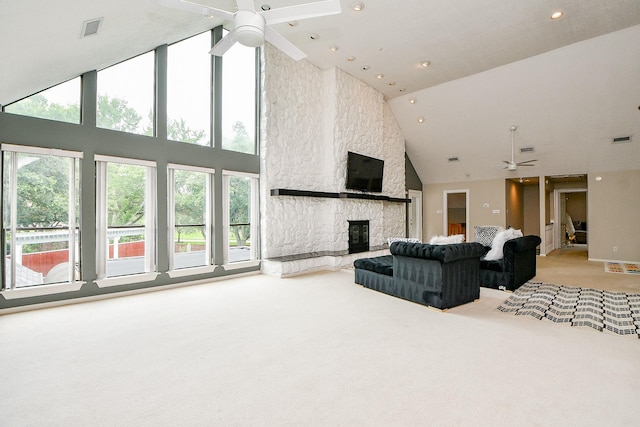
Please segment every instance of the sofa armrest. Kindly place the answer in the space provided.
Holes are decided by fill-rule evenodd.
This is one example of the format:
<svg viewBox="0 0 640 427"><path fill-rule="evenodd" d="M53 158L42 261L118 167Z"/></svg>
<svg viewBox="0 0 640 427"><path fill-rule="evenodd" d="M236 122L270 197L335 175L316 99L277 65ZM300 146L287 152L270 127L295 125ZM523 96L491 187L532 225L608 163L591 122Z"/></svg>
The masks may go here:
<svg viewBox="0 0 640 427"><path fill-rule="evenodd" d="M420 243L402 242L393 242L390 248L391 255L393 255L430 260L434 260L445 263L471 258L479 258L487 251L479 242L441 245L433 245Z"/></svg>

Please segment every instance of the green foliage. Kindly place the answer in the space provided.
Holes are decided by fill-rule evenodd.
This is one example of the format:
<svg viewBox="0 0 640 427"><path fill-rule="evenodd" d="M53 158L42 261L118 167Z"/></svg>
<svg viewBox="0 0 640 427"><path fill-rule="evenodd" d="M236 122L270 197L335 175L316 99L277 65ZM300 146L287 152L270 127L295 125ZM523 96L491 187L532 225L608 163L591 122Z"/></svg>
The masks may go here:
<svg viewBox="0 0 640 427"><path fill-rule="evenodd" d="M182 118L176 120L170 119L167 126L167 136L170 140L202 145L206 144L208 142L204 140L205 134L205 130L193 130L188 127L184 119Z"/></svg>
<svg viewBox="0 0 640 427"><path fill-rule="evenodd" d="M131 226L144 226L146 175L146 167L137 165L133 165L114 163L108 165L108 225Z"/></svg>
<svg viewBox="0 0 640 427"><path fill-rule="evenodd" d="M54 120L71 123L80 123L80 109L79 104L75 104L63 105L55 103L50 103L44 95L40 94L36 94L10 105L4 108L6 112L27 116Z"/></svg>
<svg viewBox="0 0 640 427"><path fill-rule="evenodd" d="M20 154L17 174L18 184L17 191L18 195L16 208L19 227L52 227L68 223L69 159L51 157Z"/></svg>
<svg viewBox="0 0 640 427"><path fill-rule="evenodd" d="M254 142L252 137L250 137L243 122L239 121L236 121L233 126L233 130L235 135L233 140L230 142L229 147L224 147L230 150L245 153L252 154L256 153L255 152Z"/></svg>
<svg viewBox="0 0 640 427"><path fill-rule="evenodd" d="M138 127L142 118L134 108L128 106L128 101L118 98L111 98L106 95L98 95L96 123L98 127L115 130L133 133Z"/></svg>
<svg viewBox="0 0 640 427"><path fill-rule="evenodd" d="M175 207L175 219L176 225L192 225L205 223L206 201L206 188L207 174L199 172L175 170L174 174L175 180L175 193L174 197ZM179 243L181 240L181 235L186 232L193 229L193 227L177 227L178 239ZM204 227L198 227L202 238L205 238L205 231Z"/></svg>
<svg viewBox="0 0 640 427"><path fill-rule="evenodd" d="M250 226L246 225L234 225L237 224L246 224L250 223L250 196L251 182L249 178L244 177L230 176L229 181L230 217L229 221L230 225L230 230L239 246L245 246L250 236Z"/></svg>

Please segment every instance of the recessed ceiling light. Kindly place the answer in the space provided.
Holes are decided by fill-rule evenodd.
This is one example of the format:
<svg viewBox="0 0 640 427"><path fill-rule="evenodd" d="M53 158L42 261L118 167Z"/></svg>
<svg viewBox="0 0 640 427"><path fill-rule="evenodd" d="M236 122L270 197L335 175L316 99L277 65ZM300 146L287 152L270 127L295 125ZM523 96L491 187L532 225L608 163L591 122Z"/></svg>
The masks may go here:
<svg viewBox="0 0 640 427"><path fill-rule="evenodd" d="M356 60L356 57L354 56L349 56L347 59L347 61L352 62Z"/></svg>
<svg viewBox="0 0 640 427"><path fill-rule="evenodd" d="M336 52L339 48L338 46L334 45L330 47L330 49L332 52Z"/></svg>
<svg viewBox="0 0 640 427"><path fill-rule="evenodd" d="M371 68L369 65L366 65L362 67L362 70L367 71Z"/></svg>
<svg viewBox="0 0 640 427"><path fill-rule="evenodd" d="M559 19L563 16L563 12L561 11L556 11L552 13L550 17L553 20Z"/></svg>
<svg viewBox="0 0 640 427"><path fill-rule="evenodd" d="M417 99L412 97L413 98L409 98L409 103L411 104L415 104L417 103Z"/></svg>
<svg viewBox="0 0 640 427"><path fill-rule="evenodd" d="M424 123L425 121L424 117L418 117L417 121L419 122L417 123Z"/></svg>
<svg viewBox="0 0 640 427"><path fill-rule="evenodd" d="M400 92L404 92L408 89L404 88L400 88L399 90Z"/></svg>
<svg viewBox="0 0 640 427"><path fill-rule="evenodd" d="M419 64L423 67L426 68L430 66L431 64L431 62L429 61L423 61Z"/></svg>
<svg viewBox="0 0 640 427"><path fill-rule="evenodd" d="M319 39L320 36L318 35L319 34L313 33L309 35L309 37L311 40L315 40Z"/></svg>
<svg viewBox="0 0 640 427"><path fill-rule="evenodd" d="M266 4L265 4L261 6L261 8L263 11L267 11L271 9L270 5Z"/></svg>
<svg viewBox="0 0 640 427"><path fill-rule="evenodd" d="M379 79L383 79L384 78L384 74L380 74L382 73L378 74L375 76L375 77Z"/></svg>
<svg viewBox="0 0 640 427"><path fill-rule="evenodd" d="M396 85L396 82L395 81L391 81L387 84L390 86L392 86Z"/></svg>
<svg viewBox="0 0 640 427"><path fill-rule="evenodd" d="M290 27L294 27L298 25L298 22L296 21L292 21L288 22L288 24Z"/></svg>
<svg viewBox="0 0 640 427"><path fill-rule="evenodd" d="M365 7L363 3L361 2L357 2L353 4L352 9L355 11L362 11L364 8Z"/></svg>

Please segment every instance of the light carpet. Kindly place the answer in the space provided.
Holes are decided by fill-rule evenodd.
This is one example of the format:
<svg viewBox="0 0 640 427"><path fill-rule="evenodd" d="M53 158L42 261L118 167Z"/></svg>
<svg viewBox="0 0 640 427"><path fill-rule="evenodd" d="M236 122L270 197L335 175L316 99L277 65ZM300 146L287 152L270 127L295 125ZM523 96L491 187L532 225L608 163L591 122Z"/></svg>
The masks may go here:
<svg viewBox="0 0 640 427"><path fill-rule="evenodd" d="M605 331L620 335L632 336L640 339L640 293L629 293L608 291L535 282L529 281L520 287L504 302L498 307L499 311L516 315L531 316L539 320L547 320L576 327L587 327L601 332Z"/></svg>
<svg viewBox="0 0 640 427"><path fill-rule="evenodd" d="M640 275L640 263L620 262L605 262L604 267L606 272L612 273L633 274Z"/></svg>
<svg viewBox="0 0 640 427"><path fill-rule="evenodd" d="M495 310L509 295L502 291L482 288L479 301L450 309L446 314L354 284L353 269L282 279L259 275L100 301L0 316L0 426L134 427L262 426L637 426L640 415L638 400L640 377L640 341L534 321L522 316L509 316Z"/></svg>

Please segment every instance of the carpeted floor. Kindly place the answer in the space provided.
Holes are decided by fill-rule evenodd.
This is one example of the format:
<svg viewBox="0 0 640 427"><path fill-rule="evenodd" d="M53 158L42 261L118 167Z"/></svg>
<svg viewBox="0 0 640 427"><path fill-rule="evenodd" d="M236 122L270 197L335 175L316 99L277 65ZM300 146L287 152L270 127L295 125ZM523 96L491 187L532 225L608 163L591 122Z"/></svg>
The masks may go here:
<svg viewBox="0 0 640 427"><path fill-rule="evenodd" d="M520 287L506 300L497 309L503 312L518 315L528 315L540 320L544 319L557 323L567 324L576 327L587 327L601 332L605 331L620 335L630 335L640 339L640 293L627 293L550 284L530 281Z"/></svg>

